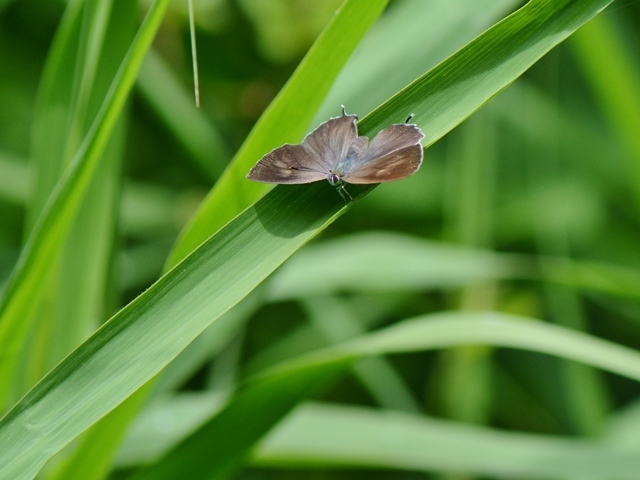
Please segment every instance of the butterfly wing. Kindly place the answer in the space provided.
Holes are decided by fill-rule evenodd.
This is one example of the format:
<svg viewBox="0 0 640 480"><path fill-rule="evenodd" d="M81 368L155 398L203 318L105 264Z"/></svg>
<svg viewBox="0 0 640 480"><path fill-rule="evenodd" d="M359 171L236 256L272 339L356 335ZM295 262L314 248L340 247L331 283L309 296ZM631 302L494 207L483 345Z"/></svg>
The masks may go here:
<svg viewBox="0 0 640 480"><path fill-rule="evenodd" d="M419 169L423 158L423 150L420 141L425 136L416 125L402 124L396 124L382 130L369 144L368 148L350 162L349 168L344 171L342 178L345 182L356 184L371 184L398 180L409 176Z"/></svg>
<svg viewBox="0 0 640 480"><path fill-rule="evenodd" d="M263 157L250 171L247 176L248 179L264 183L285 184L298 184L309 183L325 179L327 174L313 167L320 162L315 156L310 153L301 145L294 145L287 144L275 149Z"/></svg>
<svg viewBox="0 0 640 480"><path fill-rule="evenodd" d="M301 144L295 145L286 144L265 155L251 170L247 176L248 179L265 183L290 184L300 184L313 182L326 179L336 162L347 154L350 145L357 136L357 129L355 123L357 116L353 115L344 115L332 118L307 135Z"/></svg>
<svg viewBox="0 0 640 480"><path fill-rule="evenodd" d="M302 144L305 149L321 160L318 166L324 170L327 175L335 166L336 164L346 157L351 145L358 136L356 124L357 116L345 114L339 117L335 117L322 124L305 138Z"/></svg>

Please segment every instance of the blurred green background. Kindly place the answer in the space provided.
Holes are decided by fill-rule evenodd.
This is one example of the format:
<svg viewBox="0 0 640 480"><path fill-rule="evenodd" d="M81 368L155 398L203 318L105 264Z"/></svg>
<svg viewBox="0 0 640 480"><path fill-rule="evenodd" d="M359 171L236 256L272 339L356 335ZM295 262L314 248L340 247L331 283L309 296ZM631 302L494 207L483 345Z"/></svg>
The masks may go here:
<svg viewBox="0 0 640 480"><path fill-rule="evenodd" d="M425 151L424 167L410 179L377 187L277 272L254 298L241 305L219 345L211 338L196 364L174 367L173 390L186 404L176 418L198 411L188 401L191 395L228 392L240 376L282 360L413 316L448 310L490 310L538 318L636 349L640 346L640 288L636 274L640 265L640 77L638 69L640 2L616 2L457 128ZM186 2L173 2L142 70L121 127L123 163L119 181L108 194L117 205L117 217L109 228L82 224L83 232L95 228L104 250L95 271L103 277L85 311L98 326L159 278L178 234L341 3L337 0L199 0L194 2L202 108L193 106L190 44ZM542 355L479 345L368 360L315 399L346 405L372 406L514 431L574 437L601 438L628 414L636 423L640 388L635 382ZM341 104L361 118L421 74L431 68L523 4L515 1L442 2L423 0L393 0L338 77L309 130L340 111ZM57 181L33 175L33 121L40 81L51 43L63 15L65 2L0 1L0 282L7 280L45 194L35 186ZM238 478L407 478L495 478L463 469L468 476L455 476L455 468L434 464L429 473L381 469L364 460L357 470L344 467L338 458L330 470L311 462L257 458ZM517 273L501 262L525 262L544 272L546 262L556 257L624 268L631 276L604 278L596 270L593 290L583 290ZM137 422L121 449L111 478L123 478L155 454L142 448L154 433L153 410ZM48 369L70 350L62 346L57 353L37 352ZM89 331L70 343L81 342Z"/></svg>

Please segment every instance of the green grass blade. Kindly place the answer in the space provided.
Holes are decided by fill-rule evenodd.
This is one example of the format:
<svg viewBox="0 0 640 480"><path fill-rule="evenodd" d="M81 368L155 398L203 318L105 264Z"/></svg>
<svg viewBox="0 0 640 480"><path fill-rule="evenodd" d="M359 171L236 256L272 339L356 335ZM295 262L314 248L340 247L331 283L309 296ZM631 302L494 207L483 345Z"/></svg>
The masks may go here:
<svg viewBox="0 0 640 480"><path fill-rule="evenodd" d="M443 2L436 0L405 0L394 4L374 26L341 72L313 122L319 124L334 114L336 105L345 104L349 110L363 115L374 109L399 90L458 50L501 19L521 6L522 2L514 0L457 0L453 2Z"/></svg>
<svg viewBox="0 0 640 480"><path fill-rule="evenodd" d="M0 170L3 174L0 177L0 199L3 203L21 206L25 204L30 195L30 180L29 182L30 173L26 161L6 152L0 152Z"/></svg>
<svg viewBox="0 0 640 480"><path fill-rule="evenodd" d="M245 177L251 166L264 154L285 143L297 143L306 131L316 111L322 103L334 80L364 35L379 16L388 0L376 0L365 2L358 0L346 0L330 23L321 34L286 85L262 116L225 172L203 203L197 215L183 232L170 257L168 265L174 265L220 227L269 190L270 186L247 181ZM336 104L336 116L340 106Z"/></svg>
<svg viewBox="0 0 640 480"><path fill-rule="evenodd" d="M574 289L580 289L625 297L636 301L640 300L640 272L636 268L594 261L557 258L546 258L542 257L539 262L540 270L540 277L548 281Z"/></svg>
<svg viewBox="0 0 640 480"><path fill-rule="evenodd" d="M156 374L213 321L241 300L297 249L335 219L337 213L345 211L344 202L331 186L323 182L315 185L290 188L277 188L234 220L143 294L117 314L35 386L0 422L0 477L15 478L29 478L55 453L110 411Z"/></svg>
<svg viewBox="0 0 640 480"><path fill-rule="evenodd" d="M567 437L506 431L398 412L376 410L355 406L345 406L310 403L299 408L267 437L253 458L258 467L294 468L299 467L303 469L311 464L323 468L377 468L487 478L590 479L611 478L631 480L637 478L640 460L634 448L613 448L604 442L598 443Z"/></svg>
<svg viewBox="0 0 640 480"><path fill-rule="evenodd" d="M640 197L640 137L638 133L640 126L640 91L637 87L640 82L640 75L634 53L629 50L628 42L621 33L619 26L609 18L605 16L594 20L570 42L576 58L586 75L586 80L590 85L603 110L625 149L631 163L629 170L635 191L637 204Z"/></svg>
<svg viewBox="0 0 640 480"><path fill-rule="evenodd" d="M485 282L525 279L560 285L572 290L601 293L640 301L640 271L632 267L603 262L547 256L533 256L500 253L428 240L404 234L371 231L341 237L308 247L293 258L269 279L265 293L268 300L273 302L303 299L307 296L334 294L347 291L361 293L422 291L426 289L448 290ZM335 274L335 265L340 265L340 275Z"/></svg>
<svg viewBox="0 0 640 480"><path fill-rule="evenodd" d="M38 99L31 136L31 161L38 173L37 184L33 189L27 217L27 232L32 229L69 160L63 155L67 130L72 112L69 102L74 97L73 88L76 81L77 46L80 42L83 13L83 2L75 1L68 4L61 21L48 56L39 86ZM47 161L51 156L53 161ZM46 108L49 104L53 108Z"/></svg>
<svg viewBox="0 0 640 480"><path fill-rule="evenodd" d="M402 353L474 345L487 345L521 349L553 355L582 362L640 381L640 352L577 332L525 318L491 312L452 312L422 316L361 337L351 342L290 361L268 370L252 379L224 409L155 464L134 476L135 480L174 479L179 471L193 479L215 478L228 472L266 431L301 401L325 386L348 369L353 361L363 356ZM301 445L313 438L313 434L299 440Z"/></svg>
<svg viewBox="0 0 640 480"><path fill-rule="evenodd" d="M497 24L433 69L418 79L361 121L358 127L366 134L376 133L390 123L406 118L406 112L415 113L413 121L421 127L425 134L423 145L427 146L433 144L515 80L546 53L610 4L612 0L532 0L523 7Z"/></svg>
<svg viewBox="0 0 640 480"><path fill-rule="evenodd" d="M18 355L30 325L22 319L30 319L34 308L33 299L38 297L43 286L42 280L50 274L53 261L79 209L101 155L111 135L134 81L141 62L155 34L168 0L158 0L152 7L129 52L102 108L81 149L53 193L37 223L34 227L20 258L2 293L0 308L0 377L4 379L0 386L0 402L6 401L13 376L17 370Z"/></svg>
<svg viewBox="0 0 640 480"><path fill-rule="evenodd" d="M346 351L353 355L409 352L418 349L425 349L449 347L453 345L485 345L523 349L552 355L576 361L618 374L640 382L640 353L632 349L582 333L522 317L494 312L445 312L421 317L406 321L357 340L348 345Z"/></svg>
<svg viewBox="0 0 640 480"><path fill-rule="evenodd" d="M524 257L462 247L398 233L369 231L345 236L310 246L290 260L268 282L266 293L270 301L284 301L303 298L310 295L336 294L341 291L364 292L394 292L421 291L425 289L451 289L489 281L530 276L533 272L533 262ZM340 265L340 275L336 274L335 265Z"/></svg>
<svg viewBox="0 0 640 480"><path fill-rule="evenodd" d="M154 286L123 310L61 364L26 396L0 423L4 471L9 477L36 471L48 458L123 400L170 361L203 329L242 298L298 248L345 210L341 199L325 181L314 185L277 187L267 196L236 218ZM428 111L430 100L436 104L433 118L422 118L421 123L426 126L433 120L436 128L428 134L431 141L453 127L514 79L536 60L609 2L608 1L534 1L495 27L392 99L362 122L362 133L375 133L381 120L396 121L408 111ZM264 428L276 421L285 409L279 408L277 414L264 423ZM257 439L250 438L233 454L242 456L247 444ZM461 106L449 114L442 106ZM230 191L227 202L242 191ZM200 239L204 238L209 230L205 224ZM247 411L235 419L246 420ZM192 245L176 258L193 249ZM317 374L324 377L324 369Z"/></svg>
<svg viewBox="0 0 640 480"><path fill-rule="evenodd" d="M138 11L136 5L126 0L114 0L95 7L85 4L84 15L70 15L82 26L64 21L51 49L42 82L34 123L32 149L36 183L35 201L29 211L35 219L43 207L41 200L47 198L72 158L72 152L79 150L81 138L86 135L110 86L109 80L113 78L132 38ZM57 261L45 288L47 293L46 297L30 299L38 308L32 321L23 317L22 322L34 325L29 339L23 346L23 351L30 352L20 364L22 372L17 374L17 393L22 394L84 339L105 317L104 298L116 216L124 131L121 124L104 150L97 171L88 188L91 193L83 202L64 243L57 255ZM71 30L81 32L77 42L66 41ZM77 5L70 3L70 14Z"/></svg>

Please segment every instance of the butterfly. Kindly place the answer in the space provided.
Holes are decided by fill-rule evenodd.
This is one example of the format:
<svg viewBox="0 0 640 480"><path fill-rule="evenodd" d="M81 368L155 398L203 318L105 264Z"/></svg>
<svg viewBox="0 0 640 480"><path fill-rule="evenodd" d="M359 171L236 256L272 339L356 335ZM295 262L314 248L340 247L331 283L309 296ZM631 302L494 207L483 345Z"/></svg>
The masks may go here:
<svg viewBox="0 0 640 480"><path fill-rule="evenodd" d="M425 136L415 124L394 124L382 130L370 142L368 137L358 135L356 122L358 115L348 115L342 105L342 116L330 118L306 136L301 144L286 144L275 149L262 157L247 175L248 179L259 182L278 184L302 184L325 180L337 188L342 197L347 201L346 196L352 199L343 184L373 184L398 180L410 176L419 169L423 158L423 149L420 141Z"/></svg>

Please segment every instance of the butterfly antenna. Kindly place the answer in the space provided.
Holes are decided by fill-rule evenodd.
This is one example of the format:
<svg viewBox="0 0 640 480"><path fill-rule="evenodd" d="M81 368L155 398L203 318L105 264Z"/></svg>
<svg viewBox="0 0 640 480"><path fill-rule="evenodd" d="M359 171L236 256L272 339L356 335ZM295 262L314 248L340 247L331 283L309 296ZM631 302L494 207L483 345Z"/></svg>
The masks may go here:
<svg viewBox="0 0 640 480"><path fill-rule="evenodd" d="M414 117L414 113L411 113L408 117L405 122L406 123L408 124L412 119Z"/></svg>

